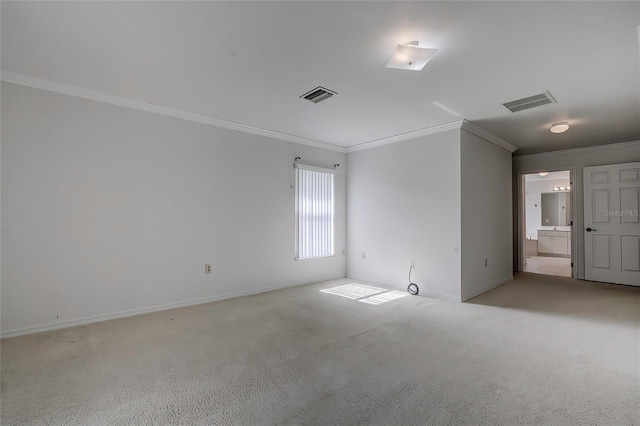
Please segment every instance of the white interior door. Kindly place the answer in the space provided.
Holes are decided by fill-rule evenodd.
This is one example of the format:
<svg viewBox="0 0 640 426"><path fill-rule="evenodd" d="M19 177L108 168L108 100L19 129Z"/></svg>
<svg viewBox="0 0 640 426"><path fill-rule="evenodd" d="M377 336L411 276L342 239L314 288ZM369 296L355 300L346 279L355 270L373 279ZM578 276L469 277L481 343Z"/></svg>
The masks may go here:
<svg viewBox="0 0 640 426"><path fill-rule="evenodd" d="M583 168L584 188L584 208L585 278L589 280L640 286L640 222L639 218L640 198L640 162L590 167Z"/></svg>

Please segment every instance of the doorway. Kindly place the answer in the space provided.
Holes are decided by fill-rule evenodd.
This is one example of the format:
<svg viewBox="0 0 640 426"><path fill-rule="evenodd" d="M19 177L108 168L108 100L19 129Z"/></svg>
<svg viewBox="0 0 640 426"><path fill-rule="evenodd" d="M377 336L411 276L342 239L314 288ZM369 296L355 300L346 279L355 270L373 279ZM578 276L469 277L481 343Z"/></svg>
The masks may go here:
<svg viewBox="0 0 640 426"><path fill-rule="evenodd" d="M572 219L573 211L571 191L572 187L571 174L570 170L562 170L527 174L523 175L524 205L523 213L524 217L522 230L524 235L522 237L523 271L539 274L572 277Z"/></svg>

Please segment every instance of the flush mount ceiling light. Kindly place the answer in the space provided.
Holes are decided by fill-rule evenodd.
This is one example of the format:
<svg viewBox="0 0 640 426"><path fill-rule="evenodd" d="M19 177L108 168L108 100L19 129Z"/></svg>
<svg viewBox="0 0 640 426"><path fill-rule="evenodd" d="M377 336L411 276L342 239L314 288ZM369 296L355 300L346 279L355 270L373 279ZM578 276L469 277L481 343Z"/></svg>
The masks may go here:
<svg viewBox="0 0 640 426"><path fill-rule="evenodd" d="M427 63L437 51L437 49L422 48L417 46L419 45L418 41L412 41L402 45L398 45L394 54L389 61L386 66L388 68L410 70L418 71L422 70Z"/></svg>
<svg viewBox="0 0 640 426"><path fill-rule="evenodd" d="M559 123L554 123L550 129L551 132L557 134L566 132L569 128L569 126L567 122L557 122Z"/></svg>
<svg viewBox="0 0 640 426"><path fill-rule="evenodd" d="M543 177L548 175L550 173L546 172L541 172L540 171L539 176L542 176Z"/></svg>

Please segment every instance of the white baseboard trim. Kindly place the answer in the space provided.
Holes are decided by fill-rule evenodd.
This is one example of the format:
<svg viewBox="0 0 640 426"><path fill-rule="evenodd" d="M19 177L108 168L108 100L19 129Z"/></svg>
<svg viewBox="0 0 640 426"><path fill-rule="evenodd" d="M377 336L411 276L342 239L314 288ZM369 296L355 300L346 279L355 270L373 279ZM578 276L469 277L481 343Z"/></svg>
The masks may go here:
<svg viewBox="0 0 640 426"><path fill-rule="evenodd" d="M481 290L471 294L471 295L465 297L461 302L465 302L469 300L487 292L507 283L508 282L512 281L515 277L511 276L486 289Z"/></svg>
<svg viewBox="0 0 640 426"><path fill-rule="evenodd" d="M0 332L0 339L4 339L14 337L56 330L77 326L91 324L111 320L173 309L215 302L245 296L259 294L282 289L345 277L335 277L320 278L309 281L299 282L283 285L250 290L203 298L149 307L130 310L66 321Z"/></svg>
<svg viewBox="0 0 640 426"><path fill-rule="evenodd" d="M457 303L461 303L462 301L461 297L444 294L430 291L421 289L419 289L419 296L429 297L449 301L447 302Z"/></svg>
<svg viewBox="0 0 640 426"><path fill-rule="evenodd" d="M419 288L419 292L418 296L422 296L435 298L444 300L456 303L461 303L461 298L456 296L449 295L426 290ZM373 284L379 286L388 288L397 289L397 286L393 286L388 283L372 280L366 278L360 277L353 275L349 275L345 278L347 278L366 283ZM402 288L406 291L406 287Z"/></svg>

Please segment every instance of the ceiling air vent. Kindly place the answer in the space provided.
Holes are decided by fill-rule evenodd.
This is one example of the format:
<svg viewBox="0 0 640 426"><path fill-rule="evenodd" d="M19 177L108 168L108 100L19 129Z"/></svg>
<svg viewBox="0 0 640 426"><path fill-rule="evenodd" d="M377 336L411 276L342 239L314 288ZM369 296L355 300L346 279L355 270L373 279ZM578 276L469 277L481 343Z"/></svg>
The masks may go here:
<svg viewBox="0 0 640 426"><path fill-rule="evenodd" d="M300 97L308 100L316 104L329 98L338 93L320 86L318 87L300 96Z"/></svg>
<svg viewBox="0 0 640 426"><path fill-rule="evenodd" d="M556 103L556 101L551 94L547 90L547 92L540 94L517 100L502 104L513 113L533 108L552 103Z"/></svg>

